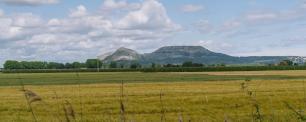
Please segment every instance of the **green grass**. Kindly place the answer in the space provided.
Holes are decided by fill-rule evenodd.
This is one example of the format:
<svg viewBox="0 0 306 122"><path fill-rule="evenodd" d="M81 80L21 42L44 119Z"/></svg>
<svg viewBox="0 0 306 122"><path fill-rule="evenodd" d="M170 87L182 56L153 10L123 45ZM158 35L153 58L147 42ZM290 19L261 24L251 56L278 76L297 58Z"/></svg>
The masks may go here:
<svg viewBox="0 0 306 122"><path fill-rule="evenodd" d="M22 81L22 83L26 85L59 85L84 84L107 83L118 83L122 81L131 83L140 82L148 82L146 83L155 82L177 82L208 81L228 81L249 79L258 80L273 80L284 79L282 80L291 79L306 79L306 76L269 75L213 75L190 73L151 73L129 72L114 72L112 73L79 73L79 77L77 77L76 73L50 73L16 74L0 74L0 86L13 86L20 85Z"/></svg>

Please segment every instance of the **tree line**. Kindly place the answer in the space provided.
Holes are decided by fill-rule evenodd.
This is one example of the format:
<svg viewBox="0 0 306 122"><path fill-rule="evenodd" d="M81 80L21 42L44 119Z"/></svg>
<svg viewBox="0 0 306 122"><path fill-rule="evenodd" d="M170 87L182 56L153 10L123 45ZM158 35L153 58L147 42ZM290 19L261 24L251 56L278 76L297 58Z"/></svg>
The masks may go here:
<svg viewBox="0 0 306 122"><path fill-rule="evenodd" d="M4 63L4 69L10 70L11 69L95 69L100 68L123 69L132 69L153 68L191 68L212 67L227 67L227 65L225 64L216 64L206 65L199 63L195 63L191 61L187 61L181 64L163 64L163 65L152 63L148 65L141 65L141 64L137 62L133 62L126 64L127 63L117 62L104 63L100 60L96 59L87 59L85 63L81 62L63 63L54 62L34 61L23 61L9 60ZM292 61L288 60L284 60L276 64L272 64L266 66L297 66Z"/></svg>
<svg viewBox="0 0 306 122"><path fill-rule="evenodd" d="M74 69L91 68L95 68L100 67L102 66L102 62L100 60L94 59L89 59L84 63L80 62L66 63L50 62L38 61L23 61L9 60L5 62L3 66L5 70L6 69Z"/></svg>

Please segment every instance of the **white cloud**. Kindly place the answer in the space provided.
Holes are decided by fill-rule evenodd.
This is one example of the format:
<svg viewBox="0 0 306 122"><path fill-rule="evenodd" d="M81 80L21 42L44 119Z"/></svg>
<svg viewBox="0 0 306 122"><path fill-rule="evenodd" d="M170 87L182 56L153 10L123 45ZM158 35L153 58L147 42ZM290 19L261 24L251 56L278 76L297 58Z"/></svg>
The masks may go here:
<svg viewBox="0 0 306 122"><path fill-rule="evenodd" d="M187 5L183 5L185 6L181 7L181 11L186 12L196 12L200 11L204 9L204 7L200 5L194 5L191 4Z"/></svg>
<svg viewBox="0 0 306 122"><path fill-rule="evenodd" d="M38 27L43 25L44 23L42 19L38 16L34 15L31 13L21 13L23 14L19 14L13 15L13 26L22 27Z"/></svg>
<svg viewBox="0 0 306 122"><path fill-rule="evenodd" d="M5 4L12 5L29 5L33 6L34 4L34 6L38 5L49 4L55 4L59 2L59 0L0 0L0 2L4 2Z"/></svg>
<svg viewBox="0 0 306 122"><path fill-rule="evenodd" d="M180 26L171 21L167 14L166 10L162 4L155 0L148 0L138 3L140 7L136 9L130 9L124 14L115 19L114 19L112 15L105 15L98 12L88 12L85 6L81 5L76 8L71 10L67 17L46 19L42 19L38 16L30 13L20 13L8 15L3 15L0 19L0 42L1 40L0 51L2 57L0 60L14 59L23 60L37 60L60 61L82 61L88 58L93 58L105 52L108 52L122 46L132 48L140 49L149 47L150 48L157 48L161 43L165 39L172 35L179 30ZM5 54L12 54L10 55L3 55ZM131 4L126 2L127 5Z"/></svg>
<svg viewBox="0 0 306 122"><path fill-rule="evenodd" d="M278 18L280 15L274 12L270 12L265 11L261 12L250 13L245 16L245 19L249 22L262 22L271 21L277 19L278 19Z"/></svg>
<svg viewBox="0 0 306 122"><path fill-rule="evenodd" d="M297 8L289 10L281 11L276 11L260 10L248 12L246 14L239 16L234 19L228 20L226 20L223 24L217 31L233 31L240 32L239 29L245 29L253 27L260 27L264 25L271 24L279 24L283 22L285 22L294 21L305 17L305 10L301 9L299 8L301 7L297 7ZM245 28L240 28L243 27Z"/></svg>
<svg viewBox="0 0 306 122"><path fill-rule="evenodd" d="M138 3L129 3L124 0L118 0L120 1L116 0L118 1L114 0L104 0L104 2L102 6L102 10L106 11L119 10L123 9L128 10L138 9L140 6L140 4Z"/></svg>
<svg viewBox="0 0 306 122"><path fill-rule="evenodd" d="M142 3L142 4L140 9L135 11L129 12L125 17L120 20L119 19L118 25L117 27L121 29L140 30L159 30L173 32L171 31L176 31L181 28L180 27L171 21L166 12L166 10L162 4L155 0L147 0Z"/></svg>
<svg viewBox="0 0 306 122"><path fill-rule="evenodd" d="M20 27L13 26L13 20L11 18L7 18L3 17L1 18L0 19L0 42L3 39L8 39L16 37L21 34L22 28Z"/></svg>
<svg viewBox="0 0 306 122"><path fill-rule="evenodd" d="M85 6L81 5L79 5L76 9L72 10L71 11L70 15L68 16L73 17L80 17L88 15L87 14L87 8Z"/></svg>

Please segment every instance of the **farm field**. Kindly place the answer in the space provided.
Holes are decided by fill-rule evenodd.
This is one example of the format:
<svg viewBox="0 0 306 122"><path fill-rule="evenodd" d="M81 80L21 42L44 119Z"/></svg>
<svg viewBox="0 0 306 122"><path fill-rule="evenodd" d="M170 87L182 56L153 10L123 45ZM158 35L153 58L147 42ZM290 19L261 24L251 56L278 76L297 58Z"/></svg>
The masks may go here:
<svg viewBox="0 0 306 122"><path fill-rule="evenodd" d="M273 121L277 122L282 121L302 121L306 119L304 112L306 108L306 90L305 85L306 75L306 71L262 71L260 72L220 72L170 73L75 73L56 73L20 74L0 74L0 121L32 122L36 120L40 122L51 121L103 121L107 122L114 121L152 122L165 121L189 121L193 122L206 121ZM28 90L37 94L41 99L28 104L23 89ZM75 112L73 113L67 113L67 107Z"/></svg>

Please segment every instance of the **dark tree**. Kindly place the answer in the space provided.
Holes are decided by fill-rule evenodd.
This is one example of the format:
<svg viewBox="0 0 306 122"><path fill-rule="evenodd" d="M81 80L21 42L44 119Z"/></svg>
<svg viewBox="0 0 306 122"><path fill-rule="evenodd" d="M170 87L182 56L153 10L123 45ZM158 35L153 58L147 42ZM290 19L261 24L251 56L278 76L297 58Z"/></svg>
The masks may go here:
<svg viewBox="0 0 306 122"><path fill-rule="evenodd" d="M279 65L280 66L292 66L293 64L294 63L290 60L284 60L280 62Z"/></svg>
<svg viewBox="0 0 306 122"><path fill-rule="evenodd" d="M66 63L65 66L66 69L72 69L73 67L74 66L70 63Z"/></svg>
<svg viewBox="0 0 306 122"><path fill-rule="evenodd" d="M86 68L86 64L78 62L73 62L72 65L73 68L76 69Z"/></svg>
<svg viewBox="0 0 306 122"><path fill-rule="evenodd" d="M65 65L61 63L51 62L49 62L47 68L50 69L64 69L65 67Z"/></svg>
<svg viewBox="0 0 306 122"><path fill-rule="evenodd" d="M110 68L117 68L117 62L112 61L110 64Z"/></svg>
<svg viewBox="0 0 306 122"><path fill-rule="evenodd" d="M102 66L102 62L100 60L96 59L87 59L86 63L86 67L89 68L100 68Z"/></svg>
<svg viewBox="0 0 306 122"><path fill-rule="evenodd" d="M138 63L134 63L130 65L130 68L133 69L141 68L141 65Z"/></svg>
<svg viewBox="0 0 306 122"><path fill-rule="evenodd" d="M193 62L189 61L185 62L182 64L182 67L193 67Z"/></svg>

